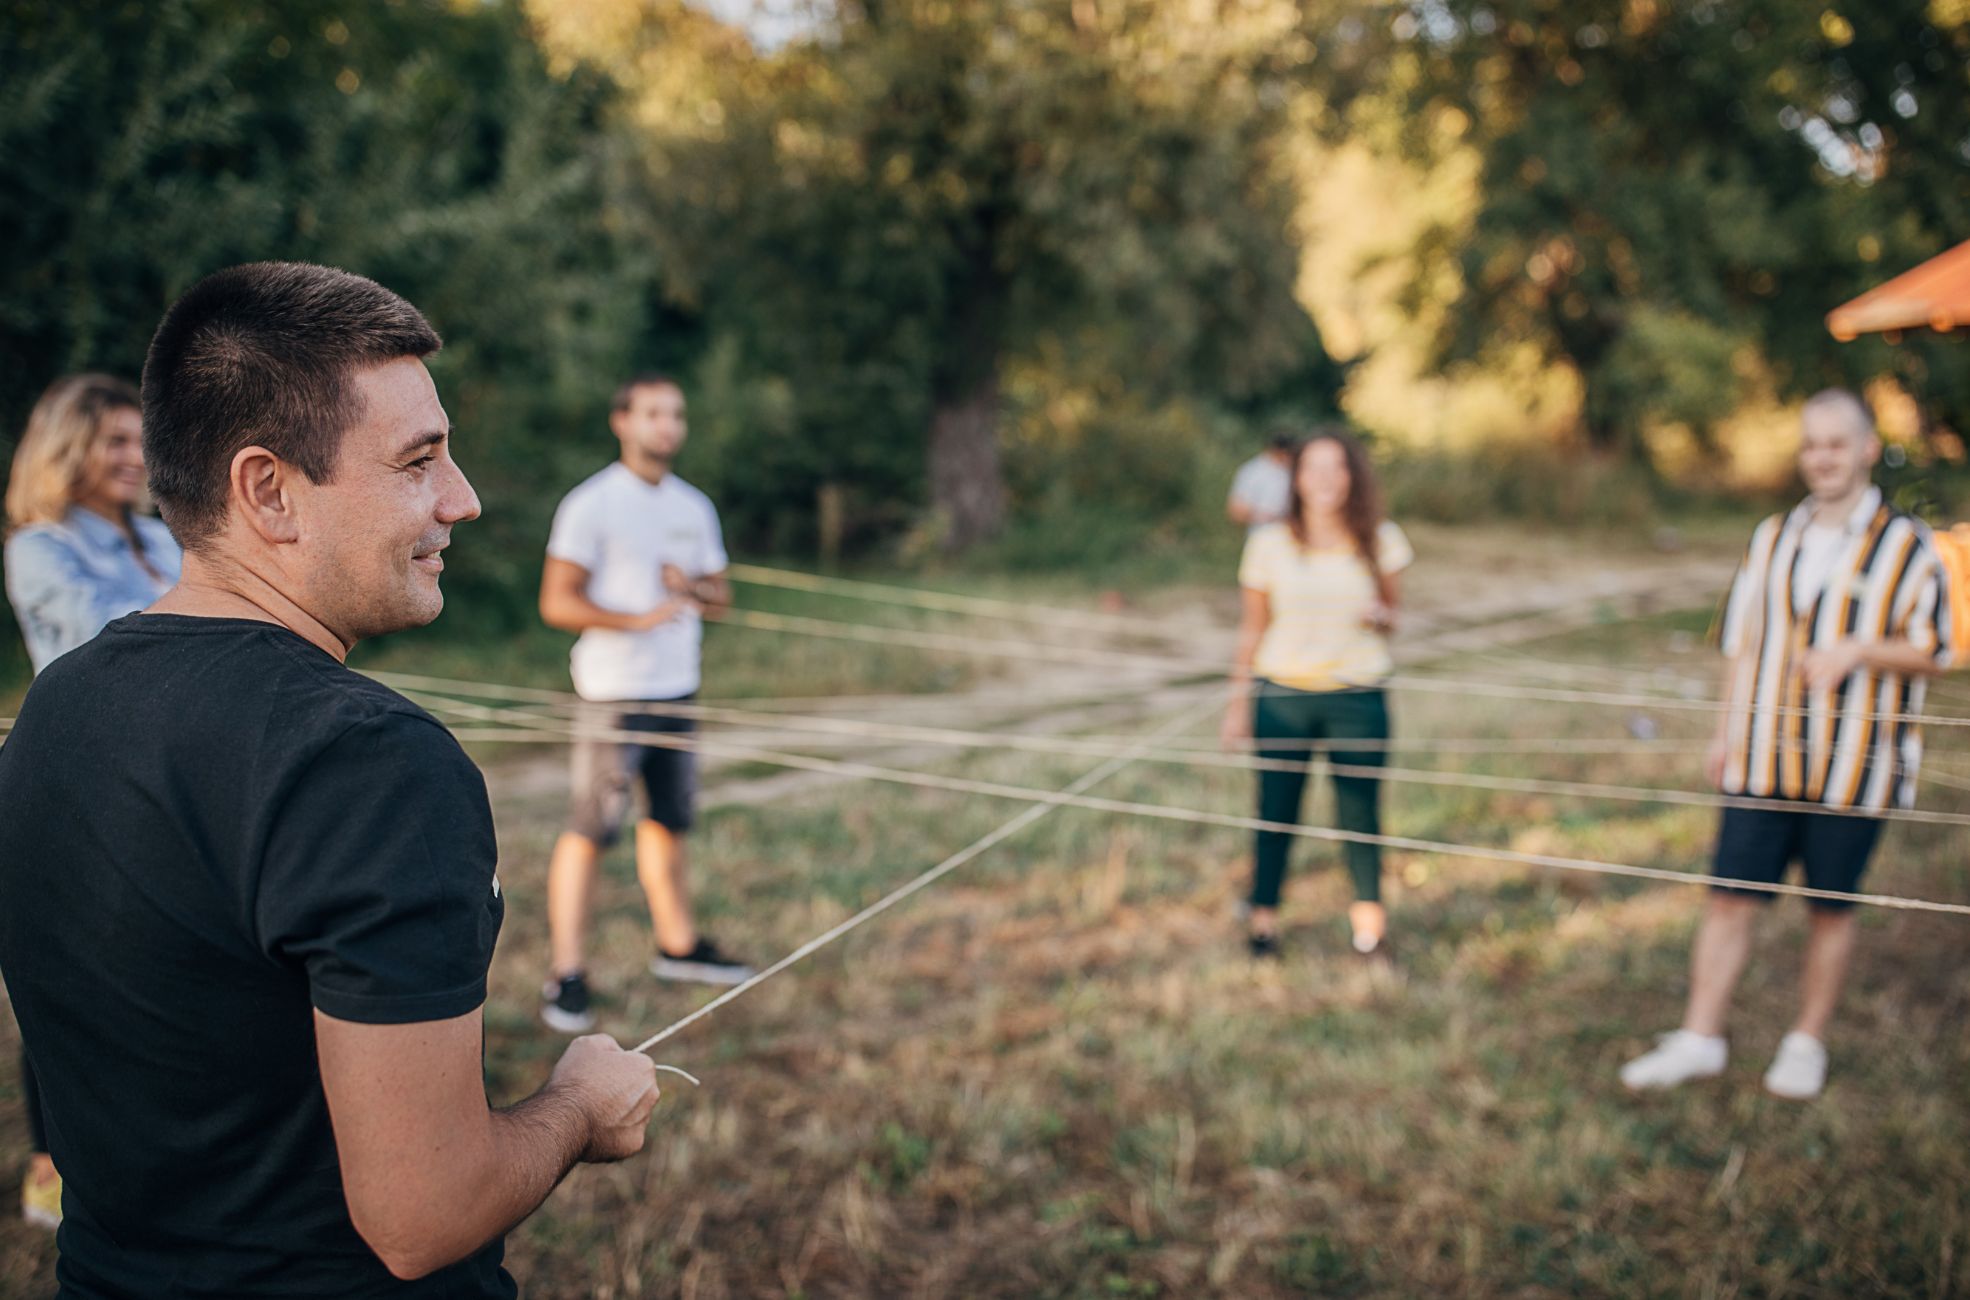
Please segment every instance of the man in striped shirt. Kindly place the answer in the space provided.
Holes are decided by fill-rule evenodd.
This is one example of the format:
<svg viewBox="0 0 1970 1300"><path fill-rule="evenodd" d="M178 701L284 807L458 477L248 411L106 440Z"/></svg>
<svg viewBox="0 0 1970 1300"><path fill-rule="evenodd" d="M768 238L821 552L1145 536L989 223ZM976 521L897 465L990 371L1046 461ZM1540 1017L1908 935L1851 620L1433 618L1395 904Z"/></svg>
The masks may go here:
<svg viewBox="0 0 1970 1300"><path fill-rule="evenodd" d="M1766 806L1725 808L1716 845L1715 875L1751 883L1777 883L1797 860L1810 888L1853 893L1879 837L1884 809L1912 805L1922 745L1918 726L1927 679L1949 663L1948 591L1939 556L1925 525L1888 505L1869 479L1881 447L1866 403L1846 390L1826 390L1810 398L1803 409L1799 467L1810 494L1797 508L1760 524L1733 584L1724 617L1725 701L1708 760L1708 777L1727 794L1761 801ZM1630 1089L1660 1088L1722 1073L1728 1056L1723 1030L1731 995L1748 956L1755 912L1773 893L1720 887L1712 892L1694 945L1690 991L1683 1026L1620 1072ZM1763 1080L1768 1091L1794 1100L1821 1092L1828 1064L1822 1037L1845 978L1856 936L1850 902L1809 897L1811 923L1801 982L1799 1015Z"/></svg>

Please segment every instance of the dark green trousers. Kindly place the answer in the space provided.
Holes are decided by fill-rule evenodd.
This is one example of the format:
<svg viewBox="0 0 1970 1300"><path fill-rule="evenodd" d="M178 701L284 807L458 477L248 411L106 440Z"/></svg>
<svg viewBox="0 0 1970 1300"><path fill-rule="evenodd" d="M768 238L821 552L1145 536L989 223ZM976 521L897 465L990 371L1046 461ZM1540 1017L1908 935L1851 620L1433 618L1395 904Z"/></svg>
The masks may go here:
<svg viewBox="0 0 1970 1300"><path fill-rule="evenodd" d="M1347 740L1386 740L1391 735L1385 690L1377 688L1314 692L1295 690L1260 679L1253 697L1253 731L1256 753L1265 758L1307 760L1313 756L1306 740L1332 741L1331 761L1348 767L1384 766L1387 751L1380 745L1349 750ZM1270 908L1278 905L1293 836L1281 831L1256 832L1251 905ZM1380 834L1378 777L1335 775L1337 824L1343 830ZM1261 770L1258 785L1258 816L1263 821L1298 824L1307 778L1306 770ZM1343 848L1358 900L1380 901L1380 845L1347 842ZM1291 741L1297 743L1268 745L1268 741Z"/></svg>

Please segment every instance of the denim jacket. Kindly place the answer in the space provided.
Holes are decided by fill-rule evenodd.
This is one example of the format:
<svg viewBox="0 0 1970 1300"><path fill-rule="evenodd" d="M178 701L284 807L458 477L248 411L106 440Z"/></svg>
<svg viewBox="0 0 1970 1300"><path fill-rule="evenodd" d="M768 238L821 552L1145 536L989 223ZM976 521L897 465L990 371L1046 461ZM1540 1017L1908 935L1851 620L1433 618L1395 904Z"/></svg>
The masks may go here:
<svg viewBox="0 0 1970 1300"><path fill-rule="evenodd" d="M131 519L147 560L163 581L145 570L122 529L90 510L73 505L59 522L26 526L7 538L4 549L5 586L36 673L60 655L92 639L110 620L147 606L179 579L182 551L160 520L136 514Z"/></svg>

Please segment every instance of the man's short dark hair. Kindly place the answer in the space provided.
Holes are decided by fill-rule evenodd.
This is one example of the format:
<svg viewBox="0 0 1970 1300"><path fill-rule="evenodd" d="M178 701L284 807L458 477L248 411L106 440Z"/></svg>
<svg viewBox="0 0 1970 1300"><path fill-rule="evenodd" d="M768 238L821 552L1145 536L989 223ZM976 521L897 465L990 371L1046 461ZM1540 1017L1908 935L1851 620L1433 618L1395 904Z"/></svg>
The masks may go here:
<svg viewBox="0 0 1970 1300"><path fill-rule="evenodd" d="M258 444L320 484L332 478L344 432L362 417L361 401L351 381L355 370L404 357L425 357L441 348L441 339L414 305L373 281L335 268L300 263L260 262L220 270L196 284L170 307L151 342L142 378L143 444L151 491L175 537L188 548L210 537L224 524L230 462L240 449Z"/></svg>
<svg viewBox="0 0 1970 1300"><path fill-rule="evenodd" d="M1281 427L1273 430L1268 436L1267 447L1270 451L1291 453L1297 449L1302 437L1296 430L1286 427Z"/></svg>
<svg viewBox="0 0 1970 1300"><path fill-rule="evenodd" d="M645 387L671 387L682 393L684 388L676 378L664 373L651 371L636 374L618 387L614 394L610 410L612 414L627 412L632 407L635 390Z"/></svg>

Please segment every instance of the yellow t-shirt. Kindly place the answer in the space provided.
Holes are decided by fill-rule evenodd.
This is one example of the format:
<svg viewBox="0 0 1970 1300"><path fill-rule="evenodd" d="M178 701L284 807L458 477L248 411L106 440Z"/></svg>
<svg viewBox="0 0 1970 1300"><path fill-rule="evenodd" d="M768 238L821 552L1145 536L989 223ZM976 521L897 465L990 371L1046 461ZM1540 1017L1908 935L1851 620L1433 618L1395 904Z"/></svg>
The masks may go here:
<svg viewBox="0 0 1970 1300"><path fill-rule="evenodd" d="M1284 523L1259 528L1249 537L1239 569L1239 585L1268 595L1271 621L1258 647L1253 666L1255 675L1294 689L1315 691L1374 685L1394 669L1387 637L1364 625L1380 596L1367 566L1353 547L1302 549ZM1404 534L1392 521L1382 521L1377 534L1378 561L1384 574L1395 575L1412 563L1415 554Z"/></svg>

